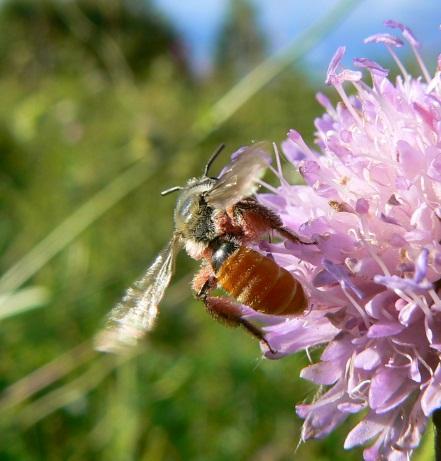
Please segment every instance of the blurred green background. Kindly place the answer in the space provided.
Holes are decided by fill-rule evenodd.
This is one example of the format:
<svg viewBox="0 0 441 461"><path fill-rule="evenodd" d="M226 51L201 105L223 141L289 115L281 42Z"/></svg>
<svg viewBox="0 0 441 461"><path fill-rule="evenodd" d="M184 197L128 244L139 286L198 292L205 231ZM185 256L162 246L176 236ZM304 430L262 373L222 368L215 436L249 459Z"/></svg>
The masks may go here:
<svg viewBox="0 0 441 461"><path fill-rule="evenodd" d="M309 77L290 63L330 31L356 2L344 2L339 11L324 21L276 58L267 58L265 39L257 25L253 7L245 1L232 1L217 42L212 72L202 77L194 75L178 32L147 2L117 0L95 1L52 1L11 0L0 3L0 249L1 253L0 306L2 359L0 363L0 460L258 460L311 460L360 459L360 449L345 453L341 445L353 421L323 441L306 443L295 452L302 422L295 415L294 404L312 398L316 388L298 378L299 370L307 363L304 353L276 362L262 361L257 342L242 331L226 329L210 319L191 295L188 282L198 265L184 254L179 256L176 274L164 300L157 330L129 357L118 358L94 353L90 340L103 324L103 318L133 280L142 272L171 235L174 196L159 197L160 191L201 173L204 162L220 142L225 142L230 152L252 140L281 141L291 126L312 140L313 120L320 112Z"/></svg>

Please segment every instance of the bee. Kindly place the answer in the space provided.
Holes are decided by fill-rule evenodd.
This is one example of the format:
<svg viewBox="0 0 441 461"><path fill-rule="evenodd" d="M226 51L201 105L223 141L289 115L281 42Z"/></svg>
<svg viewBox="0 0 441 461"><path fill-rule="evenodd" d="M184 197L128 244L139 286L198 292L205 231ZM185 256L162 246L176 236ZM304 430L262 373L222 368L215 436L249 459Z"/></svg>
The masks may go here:
<svg viewBox="0 0 441 461"><path fill-rule="evenodd" d="M251 247L272 231L295 243L308 244L284 227L279 216L256 200L255 194L259 181L270 163L267 145L261 142L241 149L218 177L209 176L209 169L224 146L220 146L206 164L202 177L190 179L184 187L179 186L163 191L162 195L180 191L174 213L174 231L170 241L164 250L160 252L143 277L128 289L124 297L111 311L107 327L96 338L97 349L108 352L117 352L134 344L154 326L158 313L158 307L175 270L176 255L183 247L192 258L202 261L199 272L193 278L192 287L196 297L202 300L208 312L216 319L230 326L242 326L271 349L260 329L243 316L242 304L264 313L274 315L299 315L307 306L307 298L300 282L271 258L263 255ZM230 297L210 296L211 290L221 287Z"/></svg>

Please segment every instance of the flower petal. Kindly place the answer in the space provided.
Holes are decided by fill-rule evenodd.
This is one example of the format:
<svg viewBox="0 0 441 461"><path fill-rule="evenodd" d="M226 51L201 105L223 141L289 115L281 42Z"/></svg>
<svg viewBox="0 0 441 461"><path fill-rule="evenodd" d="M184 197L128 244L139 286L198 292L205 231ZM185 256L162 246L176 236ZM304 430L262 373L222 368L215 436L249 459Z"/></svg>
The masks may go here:
<svg viewBox="0 0 441 461"><path fill-rule="evenodd" d="M341 377L344 372L344 368L342 369L334 364L330 364L326 362L321 362L309 366L301 370L300 377L314 382L314 383L322 385L332 385Z"/></svg>
<svg viewBox="0 0 441 461"><path fill-rule="evenodd" d="M386 286L392 290L401 290L406 291L413 292L417 294L422 294L428 290L432 289L432 285L428 282L424 282L419 284L410 279L406 279L399 277L395 275L389 276L384 276L376 275L374 278L375 283L381 284Z"/></svg>
<svg viewBox="0 0 441 461"><path fill-rule="evenodd" d="M359 445L361 445L379 434L388 424L388 415L375 414L374 412L370 412L368 416L355 426L350 432L346 438L344 445L344 449L349 449Z"/></svg>
<svg viewBox="0 0 441 461"><path fill-rule="evenodd" d="M409 393L406 385L406 381L401 373L398 373L396 369L383 367L376 372L372 379L369 392L369 406L378 413L382 413L390 409L395 407L409 396Z"/></svg>
<svg viewBox="0 0 441 461"><path fill-rule="evenodd" d="M423 248L418 257L416 262L414 280L417 283L421 283L423 280L427 275L428 263L429 251L427 248Z"/></svg>
<svg viewBox="0 0 441 461"><path fill-rule="evenodd" d="M430 383L426 389L423 393L421 399L421 407L424 413L427 417L431 415L434 410L441 407L441 368L439 364L438 367L433 377L430 381Z"/></svg>
<svg viewBox="0 0 441 461"><path fill-rule="evenodd" d="M363 350L363 351L356 355L354 362L354 366L366 370L372 370L376 368L381 362L381 357L377 350L373 348L368 348Z"/></svg>
<svg viewBox="0 0 441 461"><path fill-rule="evenodd" d="M265 337L271 345L279 354L275 357L269 351L264 350L265 356L268 358L278 358L283 355L290 354L309 347L331 341L337 335L339 331L327 318L312 318L308 319L291 319L286 321L281 324L270 326L265 328L266 333Z"/></svg>
<svg viewBox="0 0 441 461"><path fill-rule="evenodd" d="M413 449L417 448L420 442L428 421L422 410L420 398L415 403L409 416L408 423L405 427L402 433L396 442L397 446L403 449Z"/></svg>
<svg viewBox="0 0 441 461"><path fill-rule="evenodd" d="M412 179L421 174L425 165L425 159L423 155L417 149L410 145L407 141L403 140L399 140L397 143L397 149L398 161L407 177Z"/></svg>
<svg viewBox="0 0 441 461"><path fill-rule="evenodd" d="M378 322L372 325L369 329L367 335L370 338L374 338L389 337L397 334L401 332L406 327L397 322Z"/></svg>

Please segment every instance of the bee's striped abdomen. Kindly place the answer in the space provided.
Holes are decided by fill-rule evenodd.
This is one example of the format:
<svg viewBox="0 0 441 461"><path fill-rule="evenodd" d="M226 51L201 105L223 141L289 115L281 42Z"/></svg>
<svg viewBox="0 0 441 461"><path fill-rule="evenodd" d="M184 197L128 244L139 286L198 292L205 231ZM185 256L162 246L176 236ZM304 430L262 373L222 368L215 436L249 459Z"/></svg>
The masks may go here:
<svg viewBox="0 0 441 461"><path fill-rule="evenodd" d="M222 288L234 297L241 303L247 305L256 310L273 315L281 315L300 314L307 306L307 300L301 284L286 270L278 265L271 259L262 255L256 251L246 247L240 247L231 254L219 268L216 274L218 281Z"/></svg>

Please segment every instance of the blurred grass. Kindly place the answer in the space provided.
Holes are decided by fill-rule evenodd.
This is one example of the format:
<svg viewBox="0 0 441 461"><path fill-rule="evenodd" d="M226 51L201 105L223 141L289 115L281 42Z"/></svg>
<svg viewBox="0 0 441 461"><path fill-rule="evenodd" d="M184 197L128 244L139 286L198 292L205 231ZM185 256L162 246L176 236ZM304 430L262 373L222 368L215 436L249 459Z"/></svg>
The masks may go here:
<svg viewBox="0 0 441 461"><path fill-rule="evenodd" d="M243 332L225 329L209 319L199 305L190 300L188 277L197 265L181 255L175 281L166 296L157 330L132 356L119 358L95 354L89 342L108 310L164 244L172 230L173 197L159 198L158 192L200 172L205 159L219 142L226 142L230 151L254 139L282 140L288 128L294 127L312 139L312 120L319 110L307 77L289 66L318 41L356 5L355 1L341 1L332 13L278 56L267 60L237 82L222 74L222 62L213 76L203 81L194 80L176 49L176 35L154 14L147 12L145 24L157 24L165 40L145 49L143 69L138 68L132 32L143 27L131 28L119 18L141 18L135 3L113 1L106 3L89 1L64 3L45 1L39 10L32 1L8 2L0 12L0 26L15 38L9 47L0 33L0 52L4 54L0 79L0 205L1 293L11 297L1 304L3 358L0 377L3 394L0 400L1 460L223 460L230 459L277 460L301 459L309 460L360 459L360 451L343 452L342 444L351 422L323 441L303 444L294 455L302 424L294 414L294 403L312 398L315 388L297 377L306 360L302 354L277 362L261 361L256 343ZM29 21L36 27L30 33Z"/></svg>

